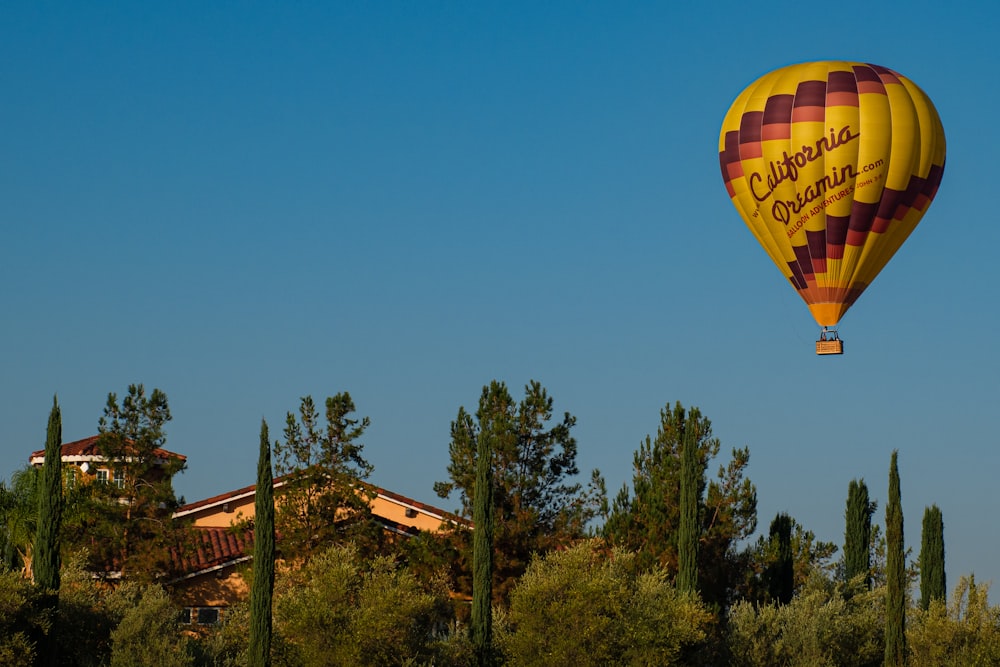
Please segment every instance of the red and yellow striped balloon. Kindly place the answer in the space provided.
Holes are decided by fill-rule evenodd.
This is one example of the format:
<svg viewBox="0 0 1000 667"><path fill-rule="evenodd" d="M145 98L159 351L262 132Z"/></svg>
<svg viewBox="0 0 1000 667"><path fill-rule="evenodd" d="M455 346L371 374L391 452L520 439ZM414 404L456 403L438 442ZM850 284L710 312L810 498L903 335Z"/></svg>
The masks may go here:
<svg viewBox="0 0 1000 667"><path fill-rule="evenodd" d="M740 93L725 116L720 138L720 165L728 193L747 226L804 300L820 326L834 327L912 232L938 190L945 164L945 138L940 118L928 97L910 80L888 68L856 62L826 61L786 66L763 76Z"/></svg>

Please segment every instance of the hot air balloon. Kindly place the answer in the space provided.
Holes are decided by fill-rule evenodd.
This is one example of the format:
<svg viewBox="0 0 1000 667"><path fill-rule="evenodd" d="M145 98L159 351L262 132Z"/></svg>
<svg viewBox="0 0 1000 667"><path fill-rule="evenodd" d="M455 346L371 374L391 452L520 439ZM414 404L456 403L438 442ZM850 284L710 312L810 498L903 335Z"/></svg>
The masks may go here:
<svg viewBox="0 0 1000 667"><path fill-rule="evenodd" d="M824 61L791 65L766 74L746 88L731 105L722 125L719 150L721 171L728 193L747 226L807 305L817 323L823 328L816 348L818 354L841 354L844 348L835 327L915 228L938 190L945 164L945 139L942 123L930 99L909 79L885 67L856 62Z"/></svg>

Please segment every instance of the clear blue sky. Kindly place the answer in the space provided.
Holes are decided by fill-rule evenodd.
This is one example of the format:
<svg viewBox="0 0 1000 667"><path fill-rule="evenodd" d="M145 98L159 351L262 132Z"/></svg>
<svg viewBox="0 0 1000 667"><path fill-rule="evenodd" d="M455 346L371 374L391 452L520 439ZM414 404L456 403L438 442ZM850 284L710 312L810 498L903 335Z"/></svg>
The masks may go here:
<svg viewBox="0 0 1000 667"><path fill-rule="evenodd" d="M138 382L167 392L173 412L167 447L190 458L175 487L190 501L253 483L261 417L276 435L301 396L349 391L372 424L363 442L378 485L453 510L459 503L434 496L432 482L445 479L449 425L461 404L473 409L483 384L500 378L518 395L531 378L543 382L561 411L576 415L581 470L601 469L612 494L631 478L632 455L668 402L699 406L725 447L749 446L762 530L782 510L823 539L841 543L848 482L864 477L884 517L889 455L898 448L907 542L918 552L923 509L935 502L944 514L949 588L962 573L997 581L1000 370L995 338L1000 328L995 262L1000 236L993 205L998 101L995 3L895 2L819 5L813 13L800 3L467 3L393 2L273 3L100 3L6 2L0 9L0 223L1 477L6 478L43 444L52 394L59 393L66 441L93 435L108 393ZM720 123L735 94L761 74L788 63L829 58L872 62L901 71L928 92L943 118L949 145L945 177L936 201L910 240L840 325L848 353L839 359L814 356L817 327L802 303L743 226L722 185L717 154Z"/></svg>

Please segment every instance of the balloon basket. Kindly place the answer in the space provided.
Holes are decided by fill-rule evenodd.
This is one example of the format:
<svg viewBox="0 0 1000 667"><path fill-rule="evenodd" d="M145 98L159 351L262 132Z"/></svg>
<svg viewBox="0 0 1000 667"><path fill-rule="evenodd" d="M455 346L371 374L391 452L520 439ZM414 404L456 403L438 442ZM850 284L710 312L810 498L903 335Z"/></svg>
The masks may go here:
<svg viewBox="0 0 1000 667"><path fill-rule="evenodd" d="M824 328L820 335L820 339L816 341L816 355L839 355L843 354L843 342L839 337L838 333L834 330L828 330Z"/></svg>

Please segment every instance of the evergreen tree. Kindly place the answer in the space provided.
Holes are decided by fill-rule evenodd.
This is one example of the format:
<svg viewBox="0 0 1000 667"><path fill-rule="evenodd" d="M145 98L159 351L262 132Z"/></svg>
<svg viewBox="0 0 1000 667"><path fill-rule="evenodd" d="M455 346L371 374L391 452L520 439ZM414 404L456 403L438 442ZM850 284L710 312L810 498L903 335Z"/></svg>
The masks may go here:
<svg viewBox="0 0 1000 667"><path fill-rule="evenodd" d="M891 458L888 497L886 512L886 538L887 542L886 563L887 590L886 595L885 656L885 665L895 667L904 665L906 652L905 645L905 598L906 582L903 525L900 485L897 463L897 451L893 450Z"/></svg>
<svg viewBox="0 0 1000 667"><path fill-rule="evenodd" d="M60 543L59 538L63 505L62 484L61 450L62 430L60 409L55 397L48 421L44 460L41 476L41 488L38 494L38 520L34 554L34 573L36 583L42 588L51 592L59 591L60 583Z"/></svg>
<svg viewBox="0 0 1000 667"><path fill-rule="evenodd" d="M867 487L863 480L850 480L845 518L846 520L844 551L844 566L845 577L848 581L859 575L864 575L866 586L871 587L871 552L872 516L877 508L877 503L870 501Z"/></svg>
<svg viewBox="0 0 1000 667"><path fill-rule="evenodd" d="M698 494L703 482L704 471L698 460L697 441L694 428L684 428L684 433L681 451L681 463L678 535L678 567L677 586L680 591L697 593L698 565L697 561L699 533L698 519L699 499Z"/></svg>
<svg viewBox="0 0 1000 667"><path fill-rule="evenodd" d="M943 520L941 510L935 505L925 509L922 527L922 538L920 556L920 576L921 608L927 610L932 600L945 600L946 596L945 553Z"/></svg>
<svg viewBox="0 0 1000 667"><path fill-rule="evenodd" d="M572 479L579 473L576 463L577 445L571 431L577 420L568 413L553 424L553 400L536 380L526 386L524 400L515 402L504 383L495 380L481 390L478 409L474 416L461 407L451 426L449 482L436 482L433 489L443 499L455 491L460 492L461 516L472 517L475 501L478 443L484 434L490 435L494 501L494 599L504 599L533 556L566 546L586 534L588 522L598 515L605 502L604 482L597 470L592 472L590 484L586 488ZM458 590L468 592L471 548L469 531L457 531L452 540L462 557L456 568Z"/></svg>
<svg viewBox="0 0 1000 667"><path fill-rule="evenodd" d="M795 590L794 556L792 542L793 519L787 513L779 513L772 522L769 530L770 546L774 557L765 570L765 583L769 599L779 604L787 604L791 602Z"/></svg>
<svg viewBox="0 0 1000 667"><path fill-rule="evenodd" d="M34 554L34 568L35 582L43 591L42 598L43 604L49 611L55 611L59 604L58 591L60 587L60 534L63 505L61 450L62 436L61 413L55 396L48 421L44 460L38 495L38 520ZM56 665L59 661L58 643L52 640L56 632L50 632L50 639L40 648L43 665Z"/></svg>
<svg viewBox="0 0 1000 667"><path fill-rule="evenodd" d="M737 587L743 584L749 567L749 557L736 551L737 546L756 530L756 488L744 475L750 456L748 448L733 449L730 463L719 468L716 478L709 483L705 474L709 461L719 454L721 442L712 436L711 422L694 406L688 411L678 402L672 406L668 403L660 412L660 423L655 439L648 436L635 454L632 490L625 484L615 499L603 529L605 537L615 545L638 554L637 563L644 568L661 567L675 577L678 572L678 537L680 521L680 502L681 451L686 433L690 432L697 445L699 476L697 492L699 529L698 560L698 590L707 603L726 607Z"/></svg>
<svg viewBox="0 0 1000 667"><path fill-rule="evenodd" d="M473 515L474 526L473 567L474 572L472 614L470 633L479 667L487 667L492 664L492 585L493 567L494 499L492 466L493 462L492 451L494 438L502 437L509 432L509 424L502 419L482 424L478 440L476 467L477 471ZM498 396L493 392L492 396L495 400ZM506 414L500 410L499 415Z"/></svg>
<svg viewBox="0 0 1000 667"><path fill-rule="evenodd" d="M363 445L358 441L370 424L368 416L358 419L351 416L357 410L349 393L342 392L326 399L324 426L311 396L302 397L297 415L287 412L283 442L274 442L274 473L285 478L276 512L276 529L282 536L282 552L308 560L315 553L331 545L352 542L369 551L374 549L382 533L371 519L371 499L374 491L363 481L371 474L372 467L363 456Z"/></svg>
<svg viewBox="0 0 1000 667"><path fill-rule="evenodd" d="M172 486L172 476L185 468L185 459L165 451L166 439L165 424L172 419L166 394L156 388L147 396L143 384L132 384L119 404L117 394L110 392L99 426L98 449L105 458L113 476L106 484L87 484L88 490L99 495L90 508L90 524L80 529L89 542L96 568L109 570L118 569L123 577L148 579L173 569L170 552L182 539L182 528L172 520L172 513L180 505Z"/></svg>
<svg viewBox="0 0 1000 667"><path fill-rule="evenodd" d="M272 636L272 602L275 572L275 518L273 478L267 421L262 420L255 499L253 569L250 609L251 617L249 636L249 664L253 667L268 667L270 663L270 648Z"/></svg>

